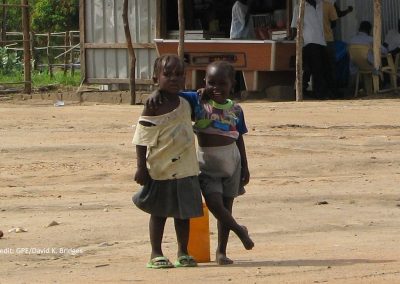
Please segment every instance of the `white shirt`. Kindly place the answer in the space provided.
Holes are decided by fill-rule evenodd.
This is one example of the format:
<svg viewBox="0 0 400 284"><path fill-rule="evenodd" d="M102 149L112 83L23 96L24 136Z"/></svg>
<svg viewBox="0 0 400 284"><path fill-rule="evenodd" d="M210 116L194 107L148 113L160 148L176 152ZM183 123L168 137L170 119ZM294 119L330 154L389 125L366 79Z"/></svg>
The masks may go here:
<svg viewBox="0 0 400 284"><path fill-rule="evenodd" d="M254 34L254 30L252 18L253 17L249 17L249 20L246 26L245 23L245 18L248 10L248 6L243 4L240 1L236 1L233 6L232 9L232 17L230 33L230 38L233 39L245 39L252 38Z"/></svg>
<svg viewBox="0 0 400 284"><path fill-rule="evenodd" d="M400 48L400 34L397 30L393 29L389 30L385 37L385 43L389 44L388 45L388 50L391 51L395 50L396 48Z"/></svg>
<svg viewBox="0 0 400 284"><path fill-rule="evenodd" d="M323 24L323 2L320 0L316 0L316 8L315 8L307 2L305 4L304 20L303 35L304 42L303 47L311 43L322 45L326 47L326 43L324 35ZM294 7L293 16L291 26L293 28L297 28L297 21L299 13L299 7L298 5Z"/></svg>
<svg viewBox="0 0 400 284"><path fill-rule="evenodd" d="M140 116L139 121L149 122L155 125L150 127L138 123L137 125L132 143L135 145L147 146L146 161L150 176L156 180L178 179L191 176L197 176L199 173L199 164L196 157L195 140L191 120L191 109L190 105L186 99L179 97L180 103L177 108L168 113L156 116Z"/></svg>

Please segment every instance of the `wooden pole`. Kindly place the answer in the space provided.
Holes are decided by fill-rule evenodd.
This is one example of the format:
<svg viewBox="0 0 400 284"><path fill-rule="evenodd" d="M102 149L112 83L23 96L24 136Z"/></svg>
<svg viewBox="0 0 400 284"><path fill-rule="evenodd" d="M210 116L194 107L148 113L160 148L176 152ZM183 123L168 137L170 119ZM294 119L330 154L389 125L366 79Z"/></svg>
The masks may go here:
<svg viewBox="0 0 400 284"><path fill-rule="evenodd" d="M26 82L24 85L24 92L28 94L30 94L32 90L31 73L31 63L30 36L29 13L28 0L21 0L21 5L25 5L22 8L22 21L23 35L24 43L23 41L24 55L24 81Z"/></svg>
<svg viewBox="0 0 400 284"><path fill-rule="evenodd" d="M382 28L381 8L382 0L374 0L374 19L373 36L374 40L373 43L374 65L375 70L380 70L381 64L381 50ZM377 92L379 88L379 77L376 73L373 77L374 85L373 83L374 88L374 92Z"/></svg>
<svg viewBox="0 0 400 284"><path fill-rule="evenodd" d="M74 55L75 49L72 49L70 52L70 65L71 63L70 75L73 77L75 73L74 60ZM71 30L69 33L69 44L71 48L74 46L74 34Z"/></svg>
<svg viewBox="0 0 400 284"><path fill-rule="evenodd" d="M2 41L6 41L6 33L7 27L6 23L7 15L7 9L5 5L6 4L6 0L3 0L2 3L3 3L2 12L2 16L1 33L1 39ZM4 46L6 43L1 41L0 46Z"/></svg>
<svg viewBox="0 0 400 284"><path fill-rule="evenodd" d="M52 66L52 57L50 49L51 39L51 32L48 32L47 37L47 49L48 65L48 71L51 79L52 78L54 77Z"/></svg>
<svg viewBox="0 0 400 284"><path fill-rule="evenodd" d="M157 39L163 38L162 37L162 26L163 28L162 21L162 0L156 0L156 28L155 35Z"/></svg>
<svg viewBox="0 0 400 284"><path fill-rule="evenodd" d="M297 27L296 50L296 101L302 101L303 99L303 61L302 52L304 39L303 38L304 17L305 5L305 0L300 0L299 5L299 13L297 21Z"/></svg>
<svg viewBox="0 0 400 284"><path fill-rule="evenodd" d="M292 12L293 11L292 4L293 0L286 0L286 26L287 36L290 37L291 37L291 29L290 24L291 26Z"/></svg>
<svg viewBox="0 0 400 284"><path fill-rule="evenodd" d="M129 62L129 77L130 91L131 99L130 104L133 105L136 103L136 97L135 88L136 90L135 74L136 60L135 53L133 47L132 41L129 24L128 13L128 0L124 0L123 5L123 13L122 15L125 35L127 43Z"/></svg>
<svg viewBox="0 0 400 284"><path fill-rule="evenodd" d="M81 81L81 86L87 80L86 75L86 51L85 47L86 41L86 28L85 17L86 11L85 7L86 1L84 0L80 0L79 3L79 27L80 35L79 33L80 51L80 59ZM78 92L80 102L82 102L82 93Z"/></svg>
<svg viewBox="0 0 400 284"><path fill-rule="evenodd" d="M66 31L65 34L64 40L64 44L65 48L64 49L65 54L64 55L64 76L68 75L67 74L68 68L68 49L70 48L69 43L70 42L69 37L69 31Z"/></svg>
<svg viewBox="0 0 400 284"><path fill-rule="evenodd" d="M182 59L180 60L184 60L184 44L185 28L184 9L184 5L183 0L178 0L178 11L179 31L179 39L178 52L178 56Z"/></svg>

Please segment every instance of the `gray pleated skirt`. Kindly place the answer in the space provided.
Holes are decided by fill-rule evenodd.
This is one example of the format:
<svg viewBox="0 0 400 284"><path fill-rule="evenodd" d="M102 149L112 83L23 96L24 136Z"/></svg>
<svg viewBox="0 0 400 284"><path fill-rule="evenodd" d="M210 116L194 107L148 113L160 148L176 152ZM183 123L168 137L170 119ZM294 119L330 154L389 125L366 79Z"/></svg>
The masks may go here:
<svg viewBox="0 0 400 284"><path fill-rule="evenodd" d="M152 180L144 186L132 198L134 204L140 209L152 215L162 217L170 217L182 219L186 219L203 216L203 213L201 191L197 175L185 178L170 180Z"/></svg>

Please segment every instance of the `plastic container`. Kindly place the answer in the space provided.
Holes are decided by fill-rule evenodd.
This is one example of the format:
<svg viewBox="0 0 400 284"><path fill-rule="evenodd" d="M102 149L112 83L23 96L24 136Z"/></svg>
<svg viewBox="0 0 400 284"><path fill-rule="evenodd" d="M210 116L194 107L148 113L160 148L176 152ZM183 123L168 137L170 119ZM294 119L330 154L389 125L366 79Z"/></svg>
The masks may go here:
<svg viewBox="0 0 400 284"><path fill-rule="evenodd" d="M188 250L189 254L195 258L198 263L210 262L210 244L209 221L209 212L207 207L205 203L203 203L203 217L194 218L190 219L190 230L189 237Z"/></svg>

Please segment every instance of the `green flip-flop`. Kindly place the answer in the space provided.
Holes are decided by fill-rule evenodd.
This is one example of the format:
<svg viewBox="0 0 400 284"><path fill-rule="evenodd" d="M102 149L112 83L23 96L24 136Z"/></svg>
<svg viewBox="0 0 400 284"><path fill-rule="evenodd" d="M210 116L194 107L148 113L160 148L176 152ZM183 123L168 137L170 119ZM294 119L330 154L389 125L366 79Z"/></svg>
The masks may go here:
<svg viewBox="0 0 400 284"><path fill-rule="evenodd" d="M147 268L158 269L169 268L173 268L174 266L170 261L169 259L163 256L158 256L160 257L156 257L150 260L146 265Z"/></svg>
<svg viewBox="0 0 400 284"><path fill-rule="evenodd" d="M175 267L195 267L197 266L197 262L196 261L192 256L188 255L183 255L179 257L178 258L175 263L174 262Z"/></svg>

